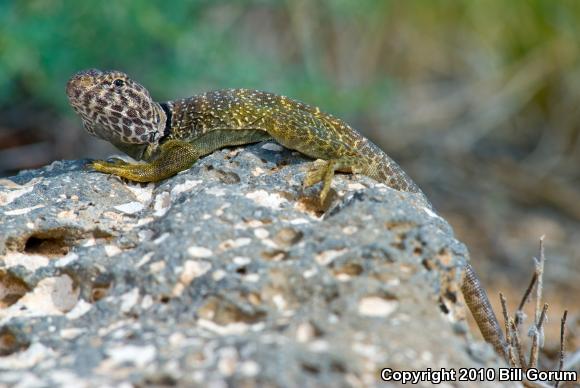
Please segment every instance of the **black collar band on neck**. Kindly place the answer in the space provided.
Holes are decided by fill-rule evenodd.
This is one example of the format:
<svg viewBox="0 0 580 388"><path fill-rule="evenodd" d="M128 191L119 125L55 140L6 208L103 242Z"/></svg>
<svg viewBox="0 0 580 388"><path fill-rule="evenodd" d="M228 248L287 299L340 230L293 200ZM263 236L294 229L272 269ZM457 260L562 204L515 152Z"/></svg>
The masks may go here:
<svg viewBox="0 0 580 388"><path fill-rule="evenodd" d="M169 103L159 103L160 107L162 108L165 113L166 117L166 120L163 134L160 140L159 139L159 143L163 143L171 133L171 126L172 114L171 109L169 105Z"/></svg>

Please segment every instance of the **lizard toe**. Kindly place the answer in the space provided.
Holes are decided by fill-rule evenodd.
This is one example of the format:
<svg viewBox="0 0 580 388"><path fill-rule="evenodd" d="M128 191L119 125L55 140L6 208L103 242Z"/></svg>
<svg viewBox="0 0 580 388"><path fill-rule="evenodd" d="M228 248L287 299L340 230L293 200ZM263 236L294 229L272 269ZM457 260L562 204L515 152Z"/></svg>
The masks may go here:
<svg viewBox="0 0 580 388"><path fill-rule="evenodd" d="M327 173L328 165L327 161L318 160L313 162L303 181L303 187L307 188L316 184L324 180Z"/></svg>

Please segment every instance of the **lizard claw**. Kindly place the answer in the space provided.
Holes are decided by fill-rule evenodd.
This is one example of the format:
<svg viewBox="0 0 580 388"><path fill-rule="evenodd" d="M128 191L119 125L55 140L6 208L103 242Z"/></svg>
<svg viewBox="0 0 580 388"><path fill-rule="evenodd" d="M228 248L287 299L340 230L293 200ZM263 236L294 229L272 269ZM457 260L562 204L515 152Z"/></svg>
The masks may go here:
<svg viewBox="0 0 580 388"><path fill-rule="evenodd" d="M325 176L326 172L327 162L325 161L318 160L313 162L303 181L303 188L307 188L323 180Z"/></svg>

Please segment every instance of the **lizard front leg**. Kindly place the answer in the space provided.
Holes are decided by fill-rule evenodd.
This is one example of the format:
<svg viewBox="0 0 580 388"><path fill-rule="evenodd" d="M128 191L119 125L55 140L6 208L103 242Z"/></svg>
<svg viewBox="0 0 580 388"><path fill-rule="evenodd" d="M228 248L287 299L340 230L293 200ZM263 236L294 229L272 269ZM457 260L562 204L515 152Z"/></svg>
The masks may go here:
<svg viewBox="0 0 580 388"><path fill-rule="evenodd" d="M202 154L198 148L187 142L179 140L169 140L160 147L159 155L154 159L145 163L128 163L117 160L110 162L102 161L98 160L91 163L91 167L100 172L111 174L133 181L142 182L152 182L165 179L191 167Z"/></svg>
<svg viewBox="0 0 580 388"><path fill-rule="evenodd" d="M161 146L157 157L146 163L128 163L117 160L112 162L100 161L93 162L91 166L97 171L116 175L136 182L150 182L162 180L189 168L201 157L223 147L247 144L267 140L271 138L267 132L255 129L216 129L188 141L180 140L169 140Z"/></svg>

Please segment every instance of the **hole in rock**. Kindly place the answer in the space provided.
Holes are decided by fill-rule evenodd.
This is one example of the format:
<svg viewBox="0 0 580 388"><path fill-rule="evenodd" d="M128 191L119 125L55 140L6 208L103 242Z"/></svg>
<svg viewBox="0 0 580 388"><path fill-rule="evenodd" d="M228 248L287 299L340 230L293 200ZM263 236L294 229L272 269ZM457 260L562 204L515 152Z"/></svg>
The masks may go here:
<svg viewBox="0 0 580 388"><path fill-rule="evenodd" d="M0 329L0 356L7 356L14 353L27 349L31 343L21 334L16 332L10 328L4 327Z"/></svg>
<svg viewBox="0 0 580 388"><path fill-rule="evenodd" d="M215 172L219 180L223 183L228 184L233 184L238 183L242 180L241 179L236 173L227 171L219 170L215 170Z"/></svg>
<svg viewBox="0 0 580 388"><path fill-rule="evenodd" d="M0 270L0 308L5 308L10 306L17 302L20 298L30 291L30 287L23 280L12 274L8 272Z"/></svg>
<svg viewBox="0 0 580 388"><path fill-rule="evenodd" d="M306 372L313 374L318 374L320 373L320 369L318 366L311 364L304 363L303 362L302 367Z"/></svg>
<svg viewBox="0 0 580 388"><path fill-rule="evenodd" d="M274 250L267 251L263 251L261 252L261 256L264 260L273 261L281 261L287 258L288 254L288 253L282 250L276 249Z"/></svg>
<svg viewBox="0 0 580 388"><path fill-rule="evenodd" d="M449 308L447 307L443 298L439 298L439 307L441 311L445 314L449 314L450 312Z"/></svg>
<svg viewBox="0 0 580 388"><path fill-rule="evenodd" d="M65 242L64 238L41 238L34 236L30 236L27 240L25 244L24 251L31 254L40 254L48 256L61 256L66 255L69 251L69 247Z"/></svg>
<svg viewBox="0 0 580 388"><path fill-rule="evenodd" d="M330 368L331 370L336 373L346 373L347 369L345 365L341 362L335 360L331 362Z"/></svg>
<svg viewBox="0 0 580 388"><path fill-rule="evenodd" d="M108 295L111 285L113 281L113 277L108 273L99 273L95 278L91 285L89 297L90 302L94 303L102 299Z"/></svg>
<svg viewBox="0 0 580 388"><path fill-rule="evenodd" d="M66 227L57 227L59 228L33 231L29 234L11 237L6 240L6 247L10 250L30 254L37 254L52 257L64 256L75 246L82 240L89 238L102 239L107 239L113 236L110 233L96 229L91 231L85 231L74 228Z"/></svg>
<svg viewBox="0 0 580 388"><path fill-rule="evenodd" d="M146 377L142 386L172 387L174 386L178 386L178 380L167 372L160 371L155 374Z"/></svg>
<svg viewBox="0 0 580 388"><path fill-rule="evenodd" d="M108 294L109 288L110 285L96 285L91 289L90 300L92 303L96 302L102 299Z"/></svg>
<svg viewBox="0 0 580 388"><path fill-rule="evenodd" d="M323 216L330 207L334 199L337 195L335 190L331 188L326 199L324 203L320 204L319 192L314 189L307 194L303 194L298 200L299 207L306 212L314 215L318 218ZM320 189L318 185L314 187Z"/></svg>
<svg viewBox="0 0 580 388"><path fill-rule="evenodd" d="M198 313L199 316L205 319L211 320L220 325L225 325L231 323L240 322L252 324L260 321L264 319L266 315L264 312L258 311L254 308L245 307L243 308L231 302L218 297L210 296L204 305L199 308Z"/></svg>
<svg viewBox="0 0 580 388"><path fill-rule="evenodd" d="M337 265L337 267L333 269L333 272L335 276L356 276L360 275L363 271L363 267L360 264L351 262L347 262L342 265Z"/></svg>
<svg viewBox="0 0 580 388"><path fill-rule="evenodd" d="M302 239L304 235L302 231L287 227L285 227L277 232L273 239L278 245L285 247L289 247L298 243Z"/></svg>

